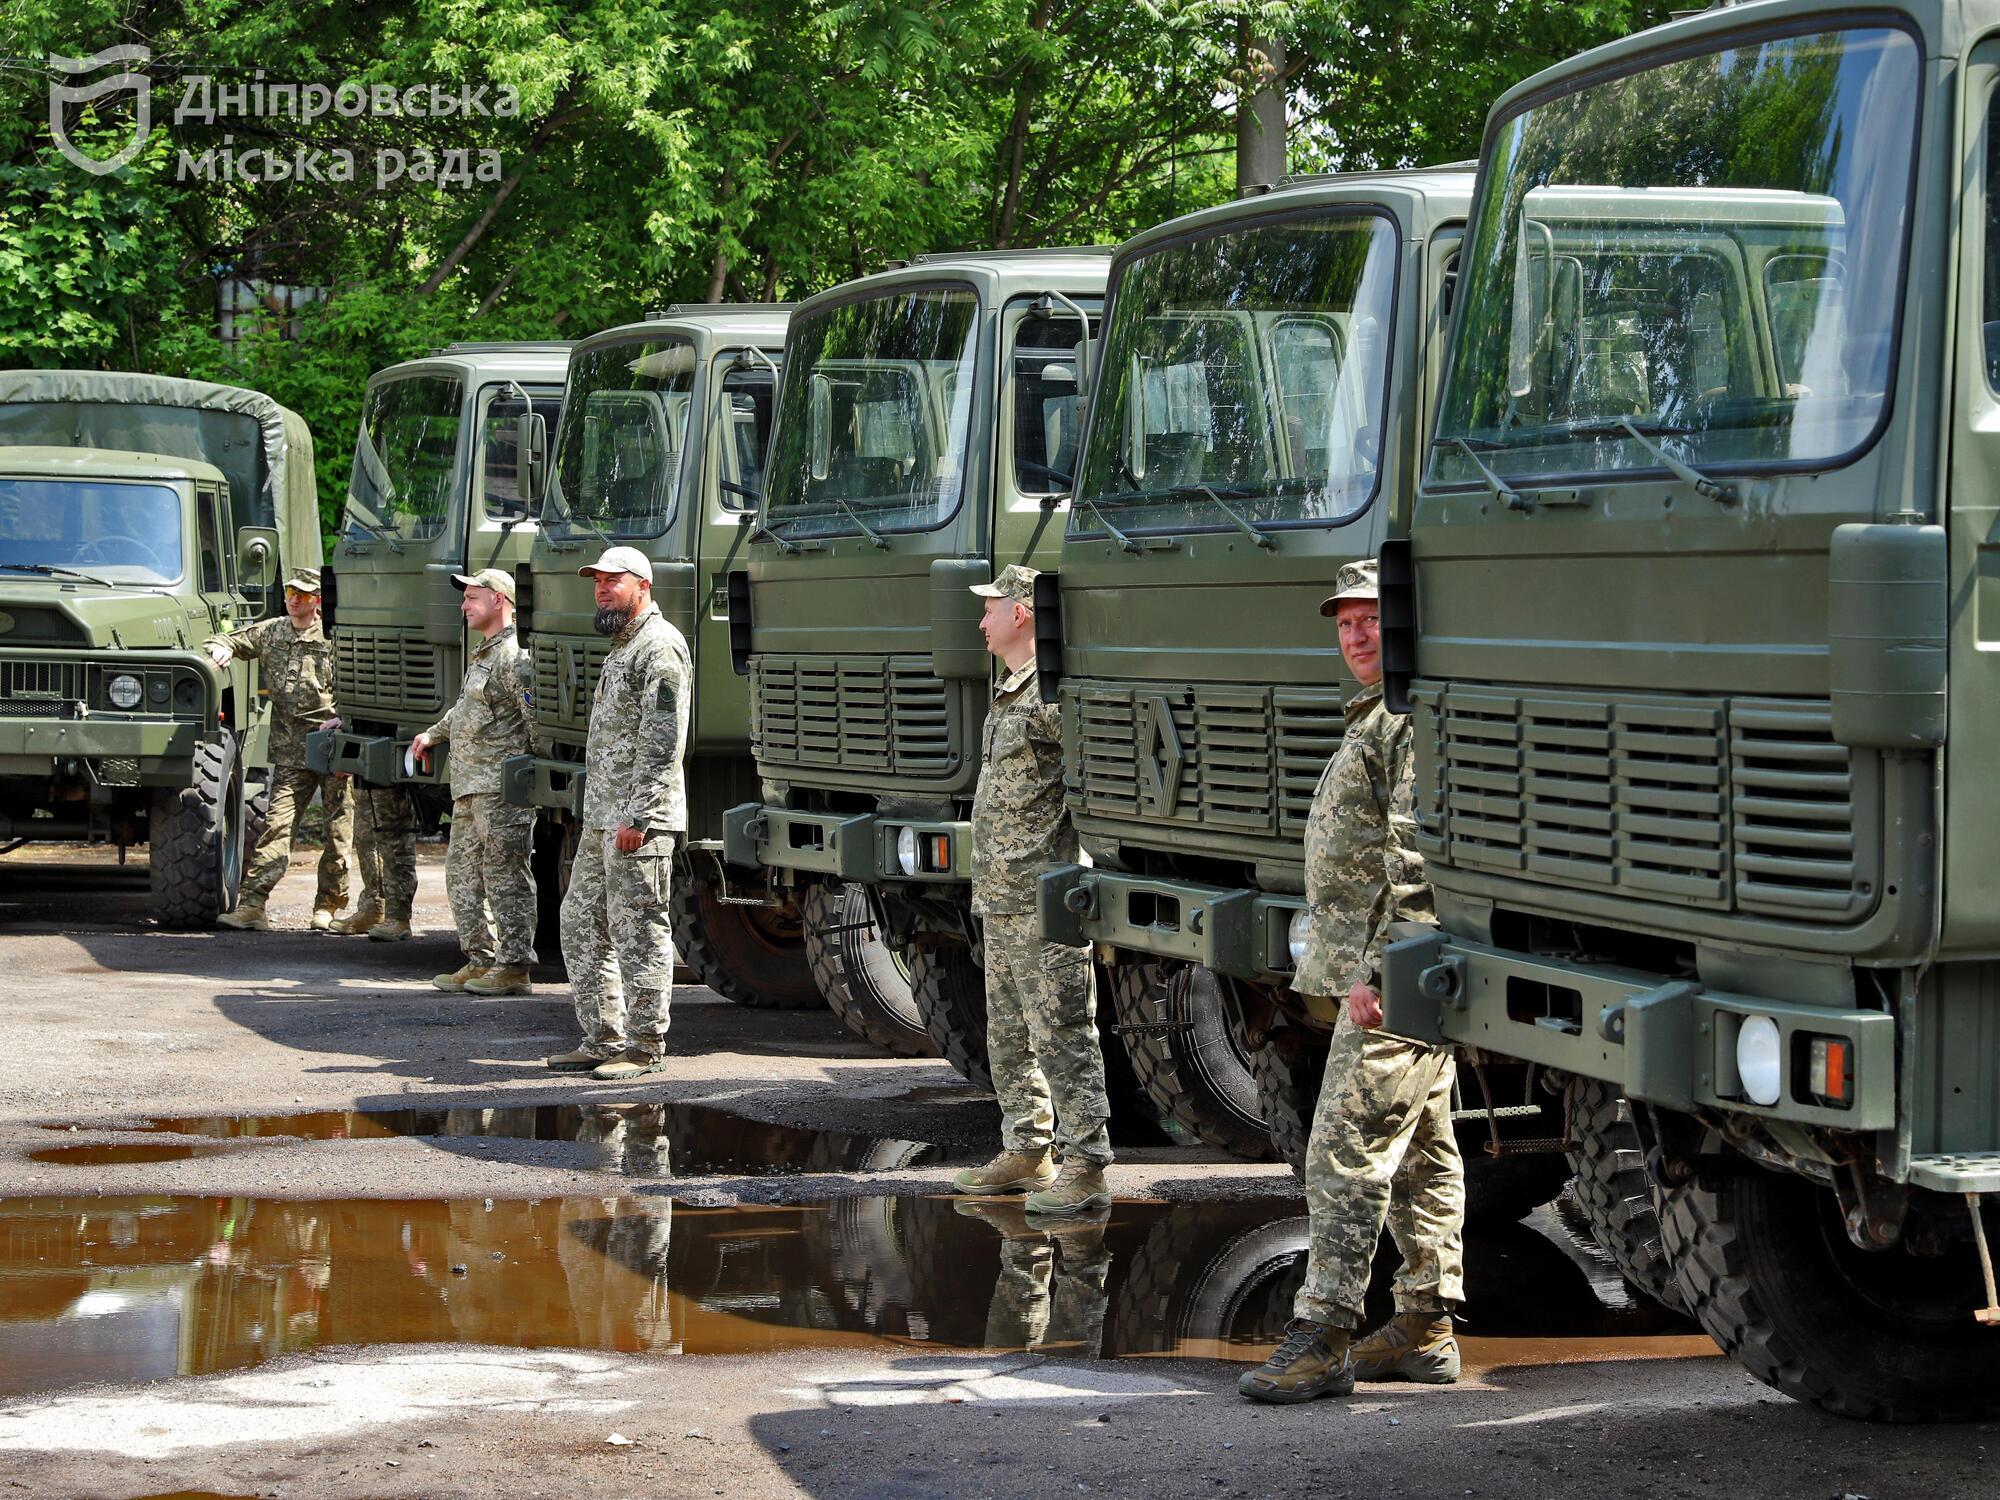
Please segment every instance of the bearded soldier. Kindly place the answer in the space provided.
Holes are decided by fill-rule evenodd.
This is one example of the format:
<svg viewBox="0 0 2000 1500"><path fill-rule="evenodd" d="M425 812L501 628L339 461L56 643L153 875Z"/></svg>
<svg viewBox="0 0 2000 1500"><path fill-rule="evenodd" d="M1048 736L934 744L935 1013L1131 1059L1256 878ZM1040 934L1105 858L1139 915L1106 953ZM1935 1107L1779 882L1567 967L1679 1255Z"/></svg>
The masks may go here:
<svg viewBox="0 0 2000 1500"><path fill-rule="evenodd" d="M688 825L682 762L690 725L693 667L686 640L651 601L652 563L634 547L613 546L579 572L594 579L597 630L613 639L595 690L586 748L583 824L561 916L562 947L583 1039L578 1047L545 1060L553 1071L590 1073L597 1079L626 1079L661 1068L674 960L668 904L675 847Z"/></svg>
<svg viewBox="0 0 2000 1500"><path fill-rule="evenodd" d="M1293 981L1300 994L1338 998L1341 1004L1308 1148L1305 1175L1311 1230L1309 1264L1284 1340L1264 1364L1240 1378L1239 1391L1258 1401L1291 1403L1350 1393L1356 1380L1455 1381L1461 1365L1450 1319L1462 1290L1463 1168L1451 1125L1453 1053L1381 1033L1380 958L1386 929L1395 920L1430 921L1433 905L1413 836L1414 755L1408 718L1390 714L1382 702L1377 565L1370 561L1344 565L1320 613L1337 617L1340 648L1361 689L1345 707L1346 736L1318 786L1305 833L1309 935ZM1354 1344L1374 1255L1385 1221L1403 1260L1395 1285L1396 1313L1389 1323Z"/></svg>

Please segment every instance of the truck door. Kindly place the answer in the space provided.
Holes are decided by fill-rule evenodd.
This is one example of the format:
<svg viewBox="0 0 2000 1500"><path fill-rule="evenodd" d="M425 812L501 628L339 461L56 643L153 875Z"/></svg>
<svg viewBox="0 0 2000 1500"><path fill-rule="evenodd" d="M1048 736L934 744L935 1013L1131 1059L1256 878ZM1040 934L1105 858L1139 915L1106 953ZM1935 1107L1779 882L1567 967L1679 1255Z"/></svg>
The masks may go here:
<svg viewBox="0 0 2000 1500"><path fill-rule="evenodd" d="M1079 457L1082 323L1065 307L1036 298L1016 298L1002 309L999 418L996 423L994 571L1016 562L1043 569L1055 568L1067 509L1053 499L1070 491ZM1096 315L1102 298L1076 299L1091 315L1093 334L1100 332Z"/></svg>
<svg viewBox="0 0 2000 1500"><path fill-rule="evenodd" d="M543 416L552 443L562 400L561 386L525 386L504 382L482 386L478 397L477 434L471 480L472 503L467 507L466 571L471 574L492 566L515 577L517 568L529 563L538 517L526 503L517 453L519 419L526 409ZM521 395L525 389L529 404L525 406Z"/></svg>
<svg viewBox="0 0 2000 1500"><path fill-rule="evenodd" d="M693 646L696 660L695 727L705 749L737 747L747 751L749 736L747 693L732 667L729 653L727 583L730 570L747 566L748 539L764 488L764 460L771 434L777 387L776 351L724 350L718 352L711 367L703 471L699 481L700 528L696 550L698 615Z"/></svg>

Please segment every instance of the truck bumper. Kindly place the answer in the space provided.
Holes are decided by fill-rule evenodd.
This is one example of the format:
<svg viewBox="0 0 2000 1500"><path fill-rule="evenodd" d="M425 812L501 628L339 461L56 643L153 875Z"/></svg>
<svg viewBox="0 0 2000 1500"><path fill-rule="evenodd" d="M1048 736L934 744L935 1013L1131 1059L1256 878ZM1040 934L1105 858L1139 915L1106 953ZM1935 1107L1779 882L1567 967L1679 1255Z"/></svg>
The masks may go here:
<svg viewBox="0 0 2000 1500"><path fill-rule="evenodd" d="M509 758L503 765L503 798L510 805L544 808L581 818L586 776L577 762L523 755Z"/></svg>
<svg viewBox="0 0 2000 1500"><path fill-rule="evenodd" d="M898 882L931 884L970 883L971 833L970 822L905 819L881 814L820 814L750 803L730 809L724 816L724 857L728 863L745 868L765 867L822 873L858 883ZM898 851L906 829L916 842L916 869L906 869Z"/></svg>
<svg viewBox="0 0 2000 1500"><path fill-rule="evenodd" d="M1697 983L1634 971L1573 963L1478 945L1432 929L1404 928L1406 934L1385 947L1383 960L1385 1027L1393 1033L1432 1043L1451 1041L1609 1082L1631 1097L1683 1112L1699 1107L1856 1132L1895 1127L1895 1018L1883 1012L1841 1009L1706 990ZM1777 1103L1765 1107L1747 1099L1737 1065L1737 1043L1744 1021L1759 1016L1773 1020L1779 1033L1780 1085ZM1814 1101L1807 1062L1815 1038L1844 1042L1852 1080L1851 1101L1844 1108Z"/></svg>
<svg viewBox="0 0 2000 1500"><path fill-rule="evenodd" d="M434 747L430 754L428 768L420 767L416 775L405 775L405 757L411 738L383 736L370 736L344 731L313 731L306 736L306 768L322 774L344 773L372 786L415 785L448 785L448 746Z"/></svg>
<svg viewBox="0 0 2000 1500"><path fill-rule="evenodd" d="M1100 942L1136 952L1193 962L1222 974L1250 980L1283 982L1293 970L1287 935L1294 915L1305 907L1302 900L1241 888L1218 887L1189 881L1136 876L1069 865L1045 871L1038 883L1038 912L1044 939L1072 946Z"/></svg>
<svg viewBox="0 0 2000 1500"><path fill-rule="evenodd" d="M201 737L202 725L195 720L121 719L104 716L62 720L52 716L47 719L0 718L0 775L47 775L57 762L71 758L116 758L146 761L190 759Z"/></svg>

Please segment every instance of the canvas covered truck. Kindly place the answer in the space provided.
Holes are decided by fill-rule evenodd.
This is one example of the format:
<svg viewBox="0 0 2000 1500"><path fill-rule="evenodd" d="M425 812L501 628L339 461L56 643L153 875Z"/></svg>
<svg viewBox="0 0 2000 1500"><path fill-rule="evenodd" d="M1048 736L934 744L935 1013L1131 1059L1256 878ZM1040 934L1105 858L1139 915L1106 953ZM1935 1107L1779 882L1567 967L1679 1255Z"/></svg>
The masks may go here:
<svg viewBox="0 0 2000 1500"><path fill-rule="evenodd" d="M521 618L534 672L534 714L541 755L510 761L505 792L511 801L544 808L544 822L572 850L583 798L585 749L594 689L611 640L595 632L593 582L577 572L607 545L637 546L654 564L653 599L688 641L696 672L686 762L690 837L678 853L671 902L677 956L701 982L743 1005L781 1007L821 1004L804 952L797 905L770 892L758 872L727 871L719 858L722 812L755 788L745 693L730 661L726 576L745 554L758 511L788 310L784 305L678 305L645 321L604 331L578 344L570 356L562 418L555 437L551 490L521 595ZM561 881L551 881L543 897L560 899Z"/></svg>
<svg viewBox="0 0 2000 1500"><path fill-rule="evenodd" d="M523 579L538 525L547 442L559 413L569 344L555 342L465 343L381 370L370 378L357 431L345 513L326 577L324 611L334 651L339 730L309 736L308 759L316 768L348 772L363 784L408 787L424 821L433 826L449 809L449 745L440 746L422 763L406 758L410 739L440 718L457 698L471 643L452 577L494 566ZM543 873L550 870L553 849L545 836L538 843Z"/></svg>
<svg viewBox="0 0 2000 1500"><path fill-rule="evenodd" d="M267 772L268 706L254 661L217 669L200 648L209 635L243 626L280 609L286 570L319 565L321 550L311 435L302 418L260 393L229 386L134 373L24 370L0 373L0 833L13 842L71 841L147 846L154 913L168 926L206 926L234 906Z"/></svg>
<svg viewBox="0 0 2000 1500"><path fill-rule="evenodd" d="M747 681L758 788L726 816L726 859L798 900L826 998L857 1030L890 1048L914 1053L935 1044L967 1077L986 1081L980 929L970 910L969 817L992 673L971 588L1011 562L1053 566L1077 440L1082 347L1102 297L1109 252L1062 250L939 255L849 282L802 303L793 314L760 526L730 577L732 651Z"/></svg>
<svg viewBox="0 0 2000 1500"><path fill-rule="evenodd" d="M1595 1171L1628 1272L1669 1282L1727 1352L1776 1388L1845 1415L1906 1422L2000 1412L2000 1321L1988 1255L2000 1171L2000 867L1993 857L1991 760L2000 726L1994 551L2000 412L2000 5L1942 0L1860 5L1769 0L1713 9L1564 62L1501 99L1488 126L1441 405L1406 547L1385 553L1383 616L1391 695L1414 714L1418 819L1440 923L1390 947L1384 968L1389 1026L1537 1063L1569 1080L1570 1135Z"/></svg>
<svg viewBox="0 0 2000 1500"><path fill-rule="evenodd" d="M1316 612L1342 564L1374 553L1405 524L1433 403L1473 176L1467 169L1306 178L1156 227L1122 246L1112 270L1108 316L1058 575L1042 578L1043 693L1063 705L1065 789L1090 865L1054 869L1041 879L1043 930L1061 942L1093 944L1109 974L1120 1036L1155 1104L1202 1139L1244 1155L1303 1160L1337 1003L1298 995L1287 986L1304 930L1304 825L1320 775L1341 742L1346 678L1332 628ZM1545 1095L1519 1066L1467 1073L1458 1112L1474 1210L1519 1213L1553 1195L1567 1175Z"/></svg>

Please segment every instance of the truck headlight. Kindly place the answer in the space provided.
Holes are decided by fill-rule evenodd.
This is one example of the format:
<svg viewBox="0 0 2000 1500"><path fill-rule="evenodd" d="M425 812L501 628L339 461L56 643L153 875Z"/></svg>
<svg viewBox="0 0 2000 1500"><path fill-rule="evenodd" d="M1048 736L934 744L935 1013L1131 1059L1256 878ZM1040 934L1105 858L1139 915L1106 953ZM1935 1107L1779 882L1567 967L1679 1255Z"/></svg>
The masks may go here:
<svg viewBox="0 0 2000 1500"><path fill-rule="evenodd" d="M1306 909L1300 909L1293 914L1288 925L1287 946L1292 963L1296 967L1303 959L1310 927L1310 912Z"/></svg>
<svg viewBox="0 0 2000 1500"><path fill-rule="evenodd" d="M120 672L109 679L106 689L108 699L117 708L129 710L137 707L143 698L143 685L137 676Z"/></svg>
<svg viewBox="0 0 2000 1500"><path fill-rule="evenodd" d="M1755 1015L1744 1019L1739 1029L1736 1046L1737 1067L1745 1096L1753 1103L1768 1107L1778 1103L1781 1090L1781 1045L1779 1028L1775 1020L1767 1016Z"/></svg>
<svg viewBox="0 0 2000 1500"><path fill-rule="evenodd" d="M906 826L899 830L896 843L898 866L906 877L916 877L921 871L920 853L916 829Z"/></svg>

